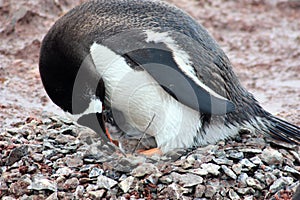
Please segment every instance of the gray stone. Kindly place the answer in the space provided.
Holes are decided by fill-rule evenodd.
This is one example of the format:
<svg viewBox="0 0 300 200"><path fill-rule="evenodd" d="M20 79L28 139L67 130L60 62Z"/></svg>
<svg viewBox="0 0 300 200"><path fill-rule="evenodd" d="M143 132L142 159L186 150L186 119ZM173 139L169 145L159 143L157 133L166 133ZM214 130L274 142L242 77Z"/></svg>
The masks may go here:
<svg viewBox="0 0 300 200"><path fill-rule="evenodd" d="M5 164L5 165L9 166L14 164L14 163L18 161L23 157L28 154L28 146L26 145L22 145L22 146L14 148L10 153Z"/></svg>
<svg viewBox="0 0 300 200"><path fill-rule="evenodd" d="M32 153L31 157L32 157L33 160L37 162L41 162L44 158L44 155L40 153Z"/></svg>
<svg viewBox="0 0 300 200"><path fill-rule="evenodd" d="M262 161L270 165L282 164L283 160L283 155L278 151L270 147L266 148L265 148L262 153L261 156Z"/></svg>
<svg viewBox="0 0 300 200"><path fill-rule="evenodd" d="M58 193L57 192L53 192L51 195L46 198L46 200L59 200L58 195Z"/></svg>
<svg viewBox="0 0 300 200"><path fill-rule="evenodd" d="M229 153L229 157L231 158L238 159L243 159L244 157L244 153L243 152L232 151Z"/></svg>
<svg viewBox="0 0 300 200"><path fill-rule="evenodd" d="M79 186L79 181L78 179L74 177L74 178L69 179L65 181L63 188L66 190L74 189L77 188L78 184Z"/></svg>
<svg viewBox="0 0 300 200"><path fill-rule="evenodd" d="M288 185L292 184L293 182L293 178L289 177L282 177L278 179L270 186L269 191L272 193L274 193Z"/></svg>
<svg viewBox="0 0 300 200"><path fill-rule="evenodd" d="M243 197L243 200L252 200L256 199L256 197L255 199L253 195L247 195Z"/></svg>
<svg viewBox="0 0 300 200"><path fill-rule="evenodd" d="M97 179L97 184L98 188L101 188L110 189L118 183L119 182L117 182L114 180L105 176L101 175L99 175Z"/></svg>
<svg viewBox="0 0 300 200"><path fill-rule="evenodd" d="M261 149L249 148L243 148L238 150L241 152L246 153L260 154L262 151Z"/></svg>
<svg viewBox="0 0 300 200"><path fill-rule="evenodd" d="M130 176L124 179L124 180L119 183L119 185L123 192L126 193L128 192L134 181L134 177L132 176Z"/></svg>
<svg viewBox="0 0 300 200"><path fill-rule="evenodd" d="M172 171L171 176L174 182L178 183L184 187L189 187L200 184L203 182L203 178L197 175L189 173L185 174L179 174L175 172L173 172Z"/></svg>
<svg viewBox="0 0 300 200"><path fill-rule="evenodd" d="M254 177L256 179L260 181L261 182L266 182L265 177L265 175L259 172L255 172Z"/></svg>
<svg viewBox="0 0 300 200"><path fill-rule="evenodd" d="M196 174L202 176L204 176L208 174L208 171L206 169L200 168L196 168L194 169L190 169L188 172Z"/></svg>
<svg viewBox="0 0 300 200"><path fill-rule="evenodd" d="M232 165L233 163L233 161L226 158L213 158L213 160L216 164L221 165Z"/></svg>
<svg viewBox="0 0 300 200"><path fill-rule="evenodd" d="M240 163L236 163L238 164L234 164L232 165L232 169L237 175L241 174L242 170L242 166L244 166Z"/></svg>
<svg viewBox="0 0 300 200"><path fill-rule="evenodd" d="M237 190L236 191L240 194L245 195L250 194L254 194L255 192L255 190L253 188L249 187L245 188L237 188Z"/></svg>
<svg viewBox="0 0 300 200"><path fill-rule="evenodd" d="M92 169L89 174L89 178L93 178L98 177L98 176L103 174L104 173L103 169L102 169L95 167L93 168Z"/></svg>
<svg viewBox="0 0 300 200"><path fill-rule="evenodd" d="M250 160L253 164L257 165L261 165L262 163L261 159L257 156L253 156L255 157L250 158Z"/></svg>
<svg viewBox="0 0 300 200"><path fill-rule="evenodd" d="M61 144L66 144L70 142L75 140L75 137L69 135L59 134L58 134L55 139L55 141Z"/></svg>
<svg viewBox="0 0 300 200"><path fill-rule="evenodd" d="M205 191L206 187L203 185L200 184L196 186L195 191L195 195L194 193L195 198L201 198L203 195Z"/></svg>
<svg viewBox="0 0 300 200"><path fill-rule="evenodd" d="M267 185L271 185L273 182L277 180L277 177L273 174L271 172L267 172L266 174L265 172L265 181Z"/></svg>
<svg viewBox="0 0 300 200"><path fill-rule="evenodd" d="M256 165L251 162L251 161L246 158L242 159L239 163L240 163L244 166L245 166L250 169L256 166Z"/></svg>
<svg viewBox="0 0 300 200"><path fill-rule="evenodd" d="M83 196L85 192L84 186L82 185L78 185L74 193L74 194L75 199L83 199Z"/></svg>
<svg viewBox="0 0 300 200"><path fill-rule="evenodd" d="M246 180L247 185L256 189L261 190L264 188L258 180L251 177L248 177Z"/></svg>
<svg viewBox="0 0 300 200"><path fill-rule="evenodd" d="M133 170L131 173L132 176L136 177L140 177L150 174L156 174L158 177L162 175L162 174L154 164L150 163L143 163L143 164L139 166L134 169Z"/></svg>
<svg viewBox="0 0 300 200"><path fill-rule="evenodd" d="M94 184L88 184L87 188L86 186L86 191L89 192L90 191L94 191L100 188L96 185Z"/></svg>
<svg viewBox="0 0 300 200"><path fill-rule="evenodd" d="M207 171L209 173L217 176L218 174L219 176L220 170L219 172L220 166L212 163L204 163L200 165L202 166L201 167Z"/></svg>
<svg viewBox="0 0 300 200"><path fill-rule="evenodd" d="M100 199L102 196L103 198L103 196L106 191L103 189L99 190L93 191L88 191L88 196L92 199Z"/></svg>
<svg viewBox="0 0 300 200"><path fill-rule="evenodd" d="M74 167L76 167L74 168L79 167L83 165L83 160L81 158L77 157L71 158L72 157L67 157L65 163L66 161L67 166L72 168Z"/></svg>
<svg viewBox="0 0 300 200"><path fill-rule="evenodd" d="M298 153L295 151L290 150L289 152L292 154L297 161L299 164L300 162L300 153Z"/></svg>
<svg viewBox="0 0 300 200"><path fill-rule="evenodd" d="M177 199L183 199L183 194L188 193L189 191L188 189L184 188L179 185L175 183L173 183L169 185L161 191L161 194L163 194L165 199L167 196L168 198Z"/></svg>
<svg viewBox="0 0 300 200"><path fill-rule="evenodd" d="M173 181L171 176L170 175L166 175L164 176L163 176L159 178L160 182L164 183L165 184L173 183L171 182Z"/></svg>
<svg viewBox="0 0 300 200"><path fill-rule="evenodd" d="M23 180L21 179L16 182L12 183L9 188L9 192L14 195L18 197L21 196L29 191L27 187L31 184L30 178L29 180Z"/></svg>
<svg viewBox="0 0 300 200"><path fill-rule="evenodd" d="M41 174L37 174L33 176L32 182L28 187L28 189L35 190L46 190L57 191L57 187L56 183L48 179L42 175Z"/></svg>
<svg viewBox="0 0 300 200"><path fill-rule="evenodd" d="M221 167L225 174L231 178L235 180L236 178L237 180L237 176L231 169L224 165L221 166Z"/></svg>
<svg viewBox="0 0 300 200"><path fill-rule="evenodd" d="M208 198L210 198L214 197L214 196L217 192L219 188L215 186L211 185L206 185L206 188L204 196Z"/></svg>
<svg viewBox="0 0 300 200"><path fill-rule="evenodd" d="M247 186L247 182L246 181L249 176L245 173L241 173L238 177L238 182L241 186L242 187L246 187Z"/></svg>
<svg viewBox="0 0 300 200"><path fill-rule="evenodd" d="M72 172L73 174L73 169L72 171L69 167L63 167L59 168L56 172L56 175L61 176L69 176Z"/></svg>
<svg viewBox="0 0 300 200"><path fill-rule="evenodd" d="M293 173L294 174L300 175L300 172L293 168L288 166L285 166L283 170L289 172Z"/></svg>
<svg viewBox="0 0 300 200"><path fill-rule="evenodd" d="M232 189L230 189L228 194L230 199L233 200L237 200L241 199L239 195Z"/></svg>
<svg viewBox="0 0 300 200"><path fill-rule="evenodd" d="M156 176L158 175L152 174L150 175L146 178L146 180L155 185L156 185L159 179L160 178Z"/></svg>

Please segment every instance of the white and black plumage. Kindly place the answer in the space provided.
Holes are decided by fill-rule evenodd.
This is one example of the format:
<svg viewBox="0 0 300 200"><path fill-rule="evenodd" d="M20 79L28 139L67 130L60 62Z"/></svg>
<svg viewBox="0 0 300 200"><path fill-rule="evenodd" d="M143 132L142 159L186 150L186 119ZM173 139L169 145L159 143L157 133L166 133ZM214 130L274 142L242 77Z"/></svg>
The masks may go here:
<svg viewBox="0 0 300 200"><path fill-rule="evenodd" d="M90 127L100 133L104 126L102 118L102 106L112 108L114 118L118 126L129 135L140 137L144 134L154 136L158 147L164 152L177 148L186 148L214 143L221 140L235 136L241 129L249 129L253 131L258 131L289 142L300 143L300 132L298 127L275 117L263 109L249 92L243 88L232 70L231 64L227 57L207 31L186 13L175 7L159 1L139 0L94 0L83 4L73 9L57 21L43 40L40 57L40 72L43 84L52 101L66 111L77 117L79 123Z"/></svg>

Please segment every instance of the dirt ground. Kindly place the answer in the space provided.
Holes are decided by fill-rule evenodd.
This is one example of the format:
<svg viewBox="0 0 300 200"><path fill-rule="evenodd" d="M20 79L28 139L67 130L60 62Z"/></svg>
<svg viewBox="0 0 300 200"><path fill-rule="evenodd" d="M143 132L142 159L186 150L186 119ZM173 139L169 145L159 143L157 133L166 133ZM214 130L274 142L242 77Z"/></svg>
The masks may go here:
<svg viewBox="0 0 300 200"><path fill-rule="evenodd" d="M300 1L292 0L203 0L198 1L186 0L169 0L174 4L186 11L206 27L222 47L233 64L235 70L244 86L255 95L265 109L276 115L284 118L293 123L300 125ZM14 123L22 122L30 116L38 118L63 113L48 98L42 86L39 75L38 66L39 49L44 36L54 22L71 8L83 2L83 0L0 0L0 131Z"/></svg>

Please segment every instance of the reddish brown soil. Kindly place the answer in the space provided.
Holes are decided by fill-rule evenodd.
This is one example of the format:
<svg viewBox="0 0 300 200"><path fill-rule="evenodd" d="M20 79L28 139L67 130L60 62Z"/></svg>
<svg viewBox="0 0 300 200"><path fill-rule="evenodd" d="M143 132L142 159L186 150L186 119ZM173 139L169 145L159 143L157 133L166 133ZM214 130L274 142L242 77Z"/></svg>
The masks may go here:
<svg viewBox="0 0 300 200"><path fill-rule="evenodd" d="M233 64L235 70L244 86L251 91L267 110L300 126L300 5L299 1L287 0L251 0L247 1L237 0L203 0L199 1L183 0L169 0L188 12L208 29L222 47ZM30 116L40 117L61 112L48 98L42 86L39 75L38 66L39 49L43 37L51 26L57 19L71 8L84 1L82 0L45 0L41 1L31 0L0 0L0 124L0 131L11 124L25 119Z"/></svg>

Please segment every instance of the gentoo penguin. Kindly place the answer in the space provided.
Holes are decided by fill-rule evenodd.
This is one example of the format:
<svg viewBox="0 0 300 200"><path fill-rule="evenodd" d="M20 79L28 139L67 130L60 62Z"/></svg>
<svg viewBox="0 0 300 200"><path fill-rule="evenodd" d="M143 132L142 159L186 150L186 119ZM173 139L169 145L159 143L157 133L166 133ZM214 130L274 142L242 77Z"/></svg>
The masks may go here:
<svg viewBox="0 0 300 200"><path fill-rule="evenodd" d="M222 140L233 137L245 128L255 133L257 131L273 137L300 145L300 128L272 115L263 109L254 98L240 83L233 71L231 63L215 41L204 28L185 12L167 3L150 0L93 0L76 7L60 18L50 30L43 40L40 55L39 68L42 81L46 91L53 102L76 118L80 124L91 127L100 134L105 128L103 117L103 108L111 110L113 118L120 129L130 137L135 138L154 137L158 150L164 153L177 148L187 148L210 144Z"/></svg>

